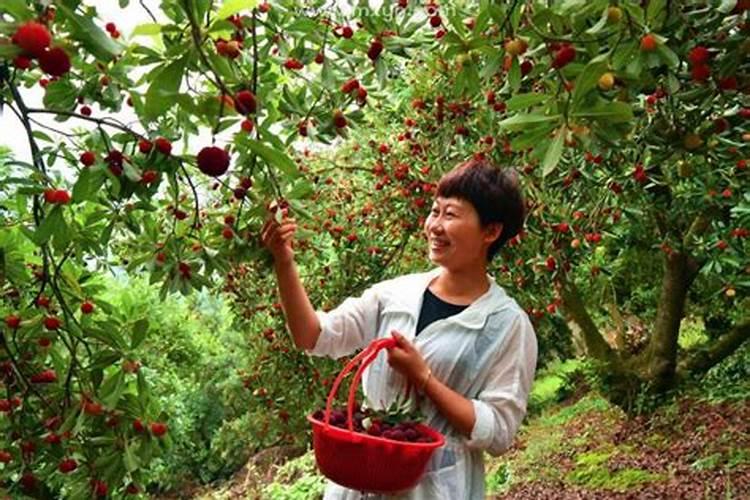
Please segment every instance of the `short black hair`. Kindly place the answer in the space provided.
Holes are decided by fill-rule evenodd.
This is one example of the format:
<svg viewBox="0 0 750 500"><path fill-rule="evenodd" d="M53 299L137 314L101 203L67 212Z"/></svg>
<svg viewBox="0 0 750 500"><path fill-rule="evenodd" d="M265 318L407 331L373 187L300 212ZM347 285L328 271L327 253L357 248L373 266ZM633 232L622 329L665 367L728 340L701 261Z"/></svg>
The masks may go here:
<svg viewBox="0 0 750 500"><path fill-rule="evenodd" d="M526 214L525 204L519 184L517 171L512 166L501 169L485 158L479 159L473 158L461 163L442 176L437 185L436 196L447 198L459 198L472 204L478 213L482 229L493 223L502 223L501 235L488 247L487 259L489 263L506 242L518 234L523 227Z"/></svg>

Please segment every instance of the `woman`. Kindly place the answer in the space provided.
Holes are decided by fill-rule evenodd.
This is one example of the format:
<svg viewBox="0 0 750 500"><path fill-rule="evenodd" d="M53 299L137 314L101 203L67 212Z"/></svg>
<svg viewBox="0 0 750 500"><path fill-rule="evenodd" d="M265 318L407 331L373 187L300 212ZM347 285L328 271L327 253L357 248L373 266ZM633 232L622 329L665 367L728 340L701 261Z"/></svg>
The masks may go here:
<svg viewBox="0 0 750 500"><path fill-rule="evenodd" d="M261 239L273 256L283 309L296 345L311 354L336 358L356 352L376 338L392 335L398 344L370 365L363 378L363 388L369 407L387 407L403 392L408 381L422 393L420 408L430 425L445 434L447 443L434 454L425 475L416 488L392 498L461 500L484 498L484 450L496 457L509 448L526 411L526 403L536 368L537 340L526 312L486 273L488 264L503 245L521 230L526 212L514 170L502 171L486 161L469 160L444 175L438 183L435 201L424 225L430 261L439 266L430 271L398 277L371 286L358 298L349 298L331 312L314 311L299 278L293 259L292 239L296 228L295 220L267 221ZM360 499L363 495L330 482L326 490L325 499Z"/></svg>

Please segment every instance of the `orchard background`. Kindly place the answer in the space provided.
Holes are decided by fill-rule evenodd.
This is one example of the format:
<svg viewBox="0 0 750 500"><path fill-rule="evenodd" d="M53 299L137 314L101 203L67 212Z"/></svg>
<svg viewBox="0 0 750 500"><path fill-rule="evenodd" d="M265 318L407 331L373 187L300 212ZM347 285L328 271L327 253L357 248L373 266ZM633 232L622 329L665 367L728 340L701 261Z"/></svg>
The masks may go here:
<svg viewBox="0 0 750 500"><path fill-rule="evenodd" d="M440 175L468 157L485 157L518 171L529 209L525 230L502 251L489 270L531 316L540 344L539 375L528 413L533 416L583 386L593 391L630 426L664 408L682 408L684 392L698 387L709 400L747 411L748 386L750 186L750 3L744 0L682 1L579 0L423 3L405 0L340 5L318 1L172 0L138 2L144 23L121 33L117 19L99 16L94 2L4 0L0 6L0 107L5 117L1 143L24 138L27 155L0 148L0 313L2 317L0 427L0 488L11 497L70 498L158 494L231 476L256 454L297 455L310 444L306 414L319 406L341 364L297 353L285 328L268 254L260 245L259 230L269 214L292 213L301 223L295 256L315 307L329 309L379 280L429 268L421 228ZM746 434L701 470L732 470L747 478L750 456ZM309 465L293 490L270 489L275 497L319 494L322 482ZM512 483L507 462L487 478L490 492ZM601 454L583 465L601 465ZM28 96L42 91L41 104Z"/></svg>

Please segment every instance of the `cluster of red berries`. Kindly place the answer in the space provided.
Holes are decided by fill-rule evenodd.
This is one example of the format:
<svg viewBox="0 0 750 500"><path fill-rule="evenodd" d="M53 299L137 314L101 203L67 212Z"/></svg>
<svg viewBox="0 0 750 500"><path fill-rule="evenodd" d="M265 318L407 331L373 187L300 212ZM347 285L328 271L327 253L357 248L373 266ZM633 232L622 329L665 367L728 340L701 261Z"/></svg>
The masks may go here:
<svg viewBox="0 0 750 500"><path fill-rule="evenodd" d="M52 37L49 31L45 25L35 21L29 21L20 26L13 35L12 39L13 43L22 49L22 53L14 59L14 65L18 68L23 70L31 68L32 60L37 59L40 67L43 71L54 77L59 77L65 74L70 70L71 64L70 59L66 52L60 47L51 47Z"/></svg>
<svg viewBox="0 0 750 500"><path fill-rule="evenodd" d="M365 408L353 413L353 427L356 432L387 439L404 442L427 443L433 442L434 438L427 434L423 433L418 423L406 421L388 423L387 419L378 417L371 409ZM343 429L348 429L346 407L331 409L330 425ZM313 413L313 418L321 422L325 422L325 412L322 408Z"/></svg>
<svg viewBox="0 0 750 500"><path fill-rule="evenodd" d="M43 192L45 201L50 204L60 204L60 205L69 203L71 201L71 197L68 191L60 189L47 189Z"/></svg>

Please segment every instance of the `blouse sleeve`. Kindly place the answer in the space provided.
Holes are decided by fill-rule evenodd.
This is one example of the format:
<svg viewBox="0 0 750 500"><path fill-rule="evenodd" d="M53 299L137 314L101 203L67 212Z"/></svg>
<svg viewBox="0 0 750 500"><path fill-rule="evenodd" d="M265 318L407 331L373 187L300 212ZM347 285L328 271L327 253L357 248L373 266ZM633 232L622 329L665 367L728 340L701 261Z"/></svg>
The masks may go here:
<svg viewBox="0 0 750 500"><path fill-rule="evenodd" d="M518 316L509 326L506 336L507 341L502 344L490 371L488 381L476 399L471 400L475 411L475 424L467 444L470 448L486 450L491 456L498 456L511 446L515 435L526 413L527 402L536 368L538 349L536 336L529 318L524 311L520 311Z"/></svg>
<svg viewBox="0 0 750 500"><path fill-rule="evenodd" d="M360 297L350 297L333 310L327 312L315 311L322 329L314 347L305 351L309 354L317 356L326 356L336 359L350 354L367 345L376 338L377 334L380 299L375 285L364 291Z"/></svg>

